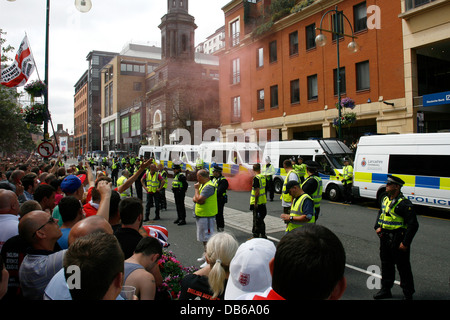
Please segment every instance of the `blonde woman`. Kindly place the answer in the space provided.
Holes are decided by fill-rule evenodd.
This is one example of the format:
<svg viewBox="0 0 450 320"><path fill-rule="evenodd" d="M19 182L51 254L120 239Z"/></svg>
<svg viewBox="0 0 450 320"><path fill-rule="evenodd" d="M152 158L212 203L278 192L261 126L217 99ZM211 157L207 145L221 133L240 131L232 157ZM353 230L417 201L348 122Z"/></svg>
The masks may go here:
<svg viewBox="0 0 450 320"><path fill-rule="evenodd" d="M223 300L226 285L229 274L229 266L238 248L239 244L235 238L229 233L225 232L221 232L213 235L208 241L206 245L206 251L205 256L207 263L205 267L192 274L185 276L181 285L180 300Z"/></svg>

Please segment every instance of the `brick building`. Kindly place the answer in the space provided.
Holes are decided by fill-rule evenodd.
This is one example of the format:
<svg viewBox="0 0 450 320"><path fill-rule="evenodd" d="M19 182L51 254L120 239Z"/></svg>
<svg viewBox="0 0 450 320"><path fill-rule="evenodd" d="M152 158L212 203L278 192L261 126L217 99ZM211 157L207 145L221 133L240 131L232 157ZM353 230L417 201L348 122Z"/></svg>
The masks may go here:
<svg viewBox="0 0 450 320"><path fill-rule="evenodd" d="M337 137L333 121L338 116L337 101L337 54L336 41L331 34L324 32L329 41L323 48L316 45L315 38L323 16L323 29L330 29L335 15L325 13L336 6L342 11L352 25L359 51L354 54L345 48L352 39L343 36L339 42L340 54L341 98L349 97L355 101L356 108L343 111L356 113L356 121L348 128L344 126L341 137L350 141L366 133L411 132L415 131L415 114L412 106L407 106L405 100L405 83L403 54L402 21L399 17L402 11L400 1L384 0L377 1L345 0L314 0L299 1L285 14L270 12L271 0L256 1L234 0L224 6L226 47L220 58L220 109L223 134L227 129L278 129L282 140L316 137ZM344 34L352 35L348 22L343 20ZM377 10L369 14L372 4Z"/></svg>

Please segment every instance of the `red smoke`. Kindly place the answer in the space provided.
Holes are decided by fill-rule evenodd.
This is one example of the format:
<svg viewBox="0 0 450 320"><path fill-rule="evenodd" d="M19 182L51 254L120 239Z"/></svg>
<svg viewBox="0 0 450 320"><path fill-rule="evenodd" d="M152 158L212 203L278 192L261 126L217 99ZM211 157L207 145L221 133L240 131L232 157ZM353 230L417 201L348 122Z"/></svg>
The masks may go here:
<svg viewBox="0 0 450 320"><path fill-rule="evenodd" d="M251 191L252 187L252 181L253 175L248 172L240 172L240 173L234 176L227 176L227 178L229 185L229 190L240 191Z"/></svg>

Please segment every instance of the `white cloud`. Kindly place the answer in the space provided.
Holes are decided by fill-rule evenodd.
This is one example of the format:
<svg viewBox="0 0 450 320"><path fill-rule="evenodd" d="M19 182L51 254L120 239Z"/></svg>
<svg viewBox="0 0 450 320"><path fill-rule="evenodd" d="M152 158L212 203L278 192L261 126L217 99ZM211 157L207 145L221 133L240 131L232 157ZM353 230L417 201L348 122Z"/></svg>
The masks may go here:
<svg viewBox="0 0 450 320"><path fill-rule="evenodd" d="M163 0L92 0L93 5L91 11L84 13L77 11L74 5L74 0L51 1L50 11L49 48L49 105L55 129L57 124L63 123L65 129L73 130L73 107L74 85L88 68L86 57L90 51L94 50L120 52L125 44L129 42L140 43L160 46L161 36L158 26L161 22L161 17L167 13L167 2ZM32 79L45 78L45 34L46 0L18 0L11 2L4 0L0 0L0 14L1 28L6 33L6 43L17 49L26 32L37 64L38 72L34 72ZM224 15L221 9L230 0L190 0L189 5L189 13L193 16L198 27L195 34L196 43L200 42L224 24ZM15 53L10 53L9 57L13 58Z"/></svg>

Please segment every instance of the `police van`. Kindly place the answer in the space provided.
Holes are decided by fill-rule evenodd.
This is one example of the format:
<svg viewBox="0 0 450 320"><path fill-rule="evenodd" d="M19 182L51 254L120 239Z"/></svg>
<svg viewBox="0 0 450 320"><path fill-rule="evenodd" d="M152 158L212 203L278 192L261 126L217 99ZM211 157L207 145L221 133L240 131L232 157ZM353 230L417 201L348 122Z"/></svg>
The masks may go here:
<svg viewBox="0 0 450 320"><path fill-rule="evenodd" d="M262 152L261 148L259 147L257 143L245 142L203 142L199 147L199 154L204 163L204 168L209 169L211 165L216 164L223 168L222 174L231 176L236 175L241 172L248 172L252 170L253 164L259 163Z"/></svg>
<svg viewBox="0 0 450 320"><path fill-rule="evenodd" d="M197 156L199 145L186 145L181 144L177 145L166 145L162 146L161 151L161 155L159 160L164 166L168 171L171 175L173 172L172 168L173 164L179 164L182 166L182 170L186 172L186 176L190 178L191 173L195 172L195 161Z"/></svg>
<svg viewBox="0 0 450 320"><path fill-rule="evenodd" d="M358 145L354 163L354 172L353 195L361 197L375 199L379 205L386 194L385 185L388 173L394 175L406 182L402 189L403 194L414 204L441 208L450 209L450 133L421 133L419 134L394 134L375 136L365 136L361 137Z"/></svg>
<svg viewBox="0 0 450 320"><path fill-rule="evenodd" d="M154 146L144 145L146 146L141 146L138 153L139 157L143 156L145 160L147 160L151 158L155 159L156 163L160 163L159 162L161 158L162 147L160 146Z"/></svg>
<svg viewBox="0 0 450 320"><path fill-rule="evenodd" d="M304 162L310 160L317 162L320 166L319 171L319 175L322 179L324 196L333 201L338 201L341 197L343 193L342 174L344 164L343 163L344 157L352 157L352 152L343 142L336 139L317 139L315 140L301 140L277 141L267 142L264 148L264 152L262 160L265 164L266 157L270 157L270 160L276 171L274 178L274 188L277 193L281 192L286 174L283 163L286 159L295 159L295 162L300 155Z"/></svg>

